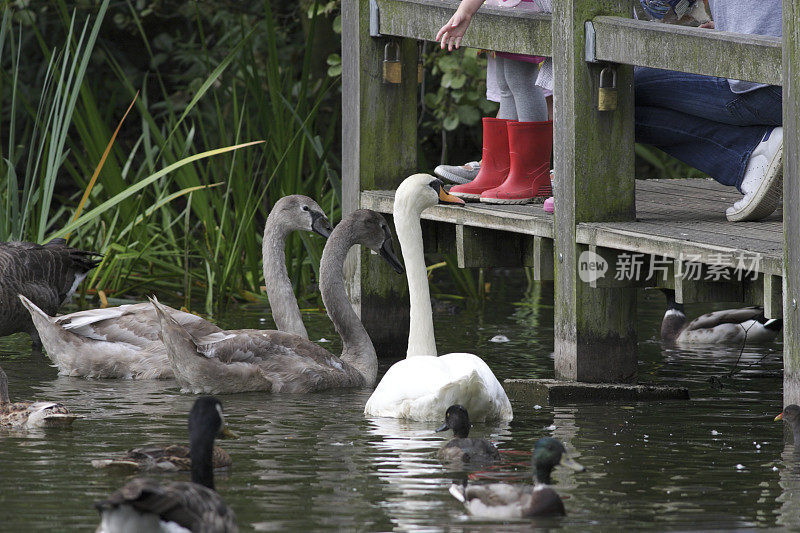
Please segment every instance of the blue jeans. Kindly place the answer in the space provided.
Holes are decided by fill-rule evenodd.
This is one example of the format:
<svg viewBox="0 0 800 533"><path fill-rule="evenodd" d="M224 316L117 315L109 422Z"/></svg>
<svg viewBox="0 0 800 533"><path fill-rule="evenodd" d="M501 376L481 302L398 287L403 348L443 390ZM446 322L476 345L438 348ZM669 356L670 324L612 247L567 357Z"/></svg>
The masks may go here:
<svg viewBox="0 0 800 533"><path fill-rule="evenodd" d="M642 67L635 70L635 133L637 142L653 145L670 155L706 173L721 183L739 188L751 153L767 132L782 123L782 95L780 87L770 86L739 94L732 92L726 79L700 75Z"/></svg>

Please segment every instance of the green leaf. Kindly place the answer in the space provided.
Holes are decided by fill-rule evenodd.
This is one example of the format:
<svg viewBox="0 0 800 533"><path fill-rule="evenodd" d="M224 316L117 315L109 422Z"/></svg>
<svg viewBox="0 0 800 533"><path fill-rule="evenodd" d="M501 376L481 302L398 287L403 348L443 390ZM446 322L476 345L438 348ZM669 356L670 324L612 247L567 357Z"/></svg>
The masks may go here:
<svg viewBox="0 0 800 533"><path fill-rule="evenodd" d="M458 115L448 115L443 122L443 126L445 130L449 131L453 131L458 127L459 123L459 119Z"/></svg>

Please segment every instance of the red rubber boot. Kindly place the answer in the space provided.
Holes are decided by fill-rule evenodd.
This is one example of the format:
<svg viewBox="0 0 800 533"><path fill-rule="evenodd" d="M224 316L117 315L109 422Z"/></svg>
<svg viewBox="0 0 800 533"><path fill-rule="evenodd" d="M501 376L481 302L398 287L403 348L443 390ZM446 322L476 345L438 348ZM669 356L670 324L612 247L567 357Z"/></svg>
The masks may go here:
<svg viewBox="0 0 800 533"><path fill-rule="evenodd" d="M484 191L500 186L506 179L510 170L509 147L509 142L507 125L516 121L487 117L483 119L483 143L481 169L475 179L469 183L453 186L448 193L465 200L479 201L481 195Z"/></svg>
<svg viewBox="0 0 800 533"><path fill-rule="evenodd" d="M532 202L534 198L552 196L549 167L552 149L552 120L541 122L517 122L508 124L511 169L507 178L500 186L484 191L480 197L480 202L496 204L523 204Z"/></svg>

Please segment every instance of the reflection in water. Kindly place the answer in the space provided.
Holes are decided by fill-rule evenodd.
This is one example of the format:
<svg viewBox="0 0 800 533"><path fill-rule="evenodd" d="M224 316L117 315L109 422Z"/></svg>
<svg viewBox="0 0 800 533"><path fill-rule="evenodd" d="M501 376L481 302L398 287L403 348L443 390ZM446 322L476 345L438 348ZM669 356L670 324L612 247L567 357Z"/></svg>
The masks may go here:
<svg viewBox="0 0 800 533"><path fill-rule="evenodd" d="M450 436L433 433L437 424L363 418L363 408L370 390L274 396L258 393L221 396L228 424L241 438L218 443L233 456L233 468L217 482L219 492L236 511L242 531L359 530L484 531L529 530L532 525L572 530L669 529L677 530L797 527L800 517L800 461L784 444L781 425L771 421L781 408L781 345L739 348L663 349L657 337L664 304L657 295L641 294L639 380L689 386L693 400L685 402L582 404L552 407L513 400L515 420L505 427L477 425L471 431L496 442L504 458L500 466L468 472L441 466L434 453ZM86 380L59 376L42 354L32 354L27 336L0 338L0 363L9 375L12 399L59 399L83 417L70 430L0 431L0 528L3 532L48 530L87 531L98 523L91 504L123 484L129 476L92 469L90 461L137 446L187 441L186 416L195 396L180 393L174 381L134 381ZM443 352L470 349L489 362L498 377L553 377L552 285L537 285L527 293L508 284L504 296L495 282L493 298L480 309L436 316L438 343ZM530 450L543 435L557 437L587 470L581 474L557 467L553 475L569 515L563 518L502 524L474 521L446 491L450 483L469 475L473 482L502 480L530 484ZM223 328L272 326L261 307L245 307L219 319ZM329 350L340 350L339 338L324 315L306 316L310 337L331 339ZM508 343L488 342L497 333L509 337ZM693 306L693 315L711 309L707 306ZM163 475L169 479L188 479L188 474ZM394 361L382 360L380 373Z"/></svg>

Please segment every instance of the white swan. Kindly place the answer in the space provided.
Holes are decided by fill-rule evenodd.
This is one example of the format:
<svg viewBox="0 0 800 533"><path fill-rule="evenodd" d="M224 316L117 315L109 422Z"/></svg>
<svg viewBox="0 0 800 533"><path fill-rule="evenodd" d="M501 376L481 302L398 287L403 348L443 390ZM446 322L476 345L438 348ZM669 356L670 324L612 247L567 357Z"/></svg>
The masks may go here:
<svg viewBox="0 0 800 533"><path fill-rule="evenodd" d="M159 340L160 324L154 308L150 303L133 304L107 308L86 310L57 317L51 316L21 294L20 301L28 311L48 356L62 375L93 378L154 379L171 379L173 375L163 342ZM308 338L285 266L284 242L290 233L299 230L312 231L326 237L330 235L331 227L320 206L313 199L300 195L291 195L280 199L274 206L266 222L262 247L264 276L271 310L279 330ZM214 324L192 314L161 306L182 326L198 338L223 331Z"/></svg>
<svg viewBox="0 0 800 533"><path fill-rule="evenodd" d="M450 405L459 404L468 410L472 419L477 421L492 420L510 421L513 417L512 407L502 386L486 363L477 355L466 353L451 353L437 357L427 273L424 258L420 218L423 211L439 202L463 204L463 202L445 192L440 181L432 176L423 174L409 176L398 188L395 197L393 213L395 225L405 263L410 295L410 325L407 358L394 364L386 373L365 406L365 415L372 416L403 418L421 421L440 421Z"/></svg>

